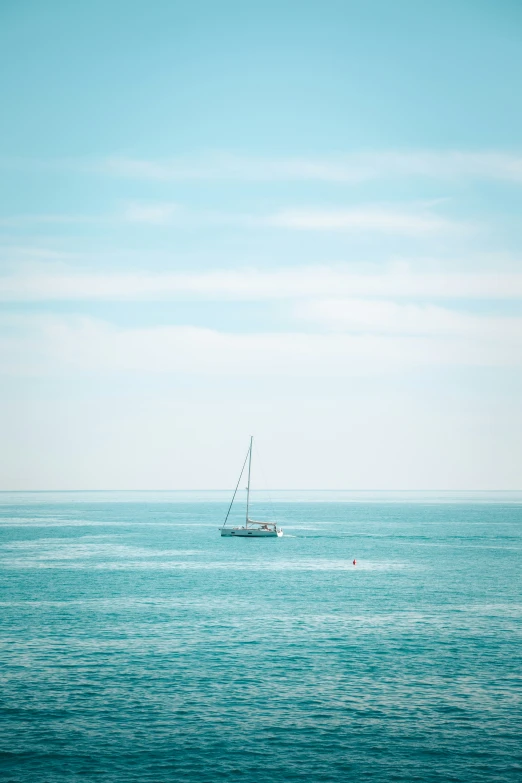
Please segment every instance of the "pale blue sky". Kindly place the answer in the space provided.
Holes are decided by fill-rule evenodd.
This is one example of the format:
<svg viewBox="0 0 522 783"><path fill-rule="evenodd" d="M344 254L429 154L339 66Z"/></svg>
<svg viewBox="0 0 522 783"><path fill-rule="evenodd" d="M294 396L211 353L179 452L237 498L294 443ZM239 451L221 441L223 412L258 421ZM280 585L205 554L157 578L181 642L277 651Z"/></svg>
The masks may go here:
<svg viewBox="0 0 522 783"><path fill-rule="evenodd" d="M0 489L123 488L216 488L230 486L250 432L258 437L271 484L280 487L364 489L520 489L522 360L522 7L516 2L139 2L23 2L4 2L0 9L0 84L3 115L0 130L0 378L1 425Z"/></svg>

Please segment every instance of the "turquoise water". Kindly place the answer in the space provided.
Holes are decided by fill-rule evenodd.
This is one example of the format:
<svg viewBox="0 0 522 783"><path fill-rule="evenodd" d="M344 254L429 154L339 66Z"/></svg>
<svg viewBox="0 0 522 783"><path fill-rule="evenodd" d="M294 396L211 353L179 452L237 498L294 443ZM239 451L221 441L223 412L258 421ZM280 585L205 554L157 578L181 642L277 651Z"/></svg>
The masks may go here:
<svg viewBox="0 0 522 783"><path fill-rule="evenodd" d="M90 493L6 494L0 495L1 587L1 691L0 758L2 780L15 782L127 781L246 781L516 781L521 781L522 601L521 591L522 505L518 495L349 495L341 493L277 494L273 505L286 537L273 540L220 538L217 530L229 497L220 493ZM255 515L268 514L266 498L260 498Z"/></svg>

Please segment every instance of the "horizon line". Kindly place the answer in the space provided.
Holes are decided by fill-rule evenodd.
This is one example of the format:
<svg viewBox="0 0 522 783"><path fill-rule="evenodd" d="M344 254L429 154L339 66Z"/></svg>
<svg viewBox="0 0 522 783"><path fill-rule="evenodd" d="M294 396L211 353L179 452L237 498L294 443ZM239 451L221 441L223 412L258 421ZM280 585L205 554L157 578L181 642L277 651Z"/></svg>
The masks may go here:
<svg viewBox="0 0 522 783"><path fill-rule="evenodd" d="M522 492L522 487L507 489L500 488L480 489L467 488L453 489L446 488L428 489L377 489L373 488L359 489L329 488L287 488L281 489L275 488L251 489L251 492L349 492L353 493L368 492L389 492L418 493L422 492L487 493L500 492L509 493ZM175 489L0 489L0 494L7 493L63 493L67 492L86 493L105 492L109 493L124 492L132 493L143 492L155 493L162 492L233 492L233 488L210 488L202 489L192 488L182 489Z"/></svg>

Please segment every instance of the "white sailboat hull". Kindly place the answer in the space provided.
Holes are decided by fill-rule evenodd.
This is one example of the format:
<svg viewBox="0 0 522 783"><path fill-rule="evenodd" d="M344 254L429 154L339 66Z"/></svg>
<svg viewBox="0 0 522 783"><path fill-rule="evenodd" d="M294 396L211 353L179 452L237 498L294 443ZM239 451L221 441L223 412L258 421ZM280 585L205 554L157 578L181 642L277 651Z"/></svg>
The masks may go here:
<svg viewBox="0 0 522 783"><path fill-rule="evenodd" d="M221 528L221 536L248 537L282 537L284 532L280 529L274 530L272 529L268 530L248 528L244 527L238 528Z"/></svg>

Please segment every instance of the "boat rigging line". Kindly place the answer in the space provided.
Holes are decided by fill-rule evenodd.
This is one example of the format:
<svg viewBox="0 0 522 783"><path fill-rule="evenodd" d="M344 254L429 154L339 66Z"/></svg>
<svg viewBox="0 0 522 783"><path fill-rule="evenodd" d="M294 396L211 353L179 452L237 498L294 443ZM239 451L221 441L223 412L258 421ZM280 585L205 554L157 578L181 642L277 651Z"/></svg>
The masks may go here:
<svg viewBox="0 0 522 783"><path fill-rule="evenodd" d="M227 513L225 520L222 527L225 527L227 521L239 486L246 464L248 458L251 450L251 445L247 452L243 465L236 487L229 507Z"/></svg>

